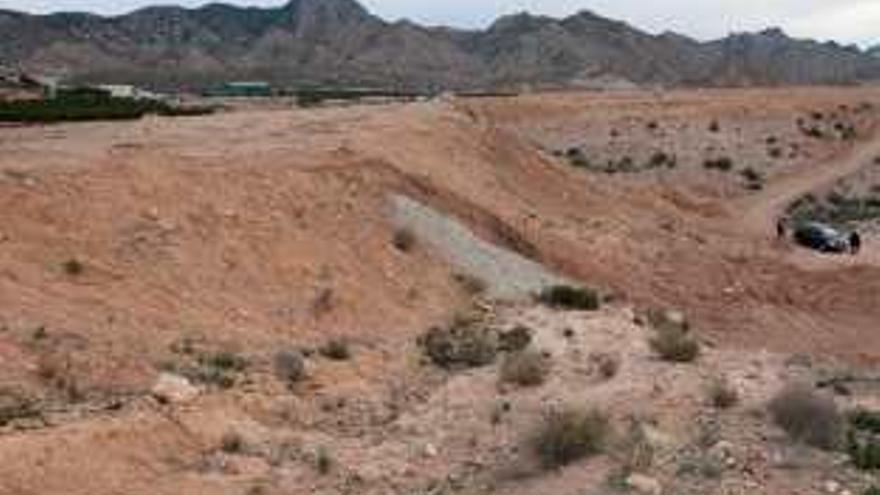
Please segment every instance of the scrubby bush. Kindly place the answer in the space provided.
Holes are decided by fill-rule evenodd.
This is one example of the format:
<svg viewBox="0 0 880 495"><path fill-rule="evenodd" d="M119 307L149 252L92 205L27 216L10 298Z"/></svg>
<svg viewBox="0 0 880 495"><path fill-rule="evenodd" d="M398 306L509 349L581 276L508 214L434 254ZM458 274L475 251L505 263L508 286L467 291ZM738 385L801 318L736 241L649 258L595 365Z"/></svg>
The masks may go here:
<svg viewBox="0 0 880 495"><path fill-rule="evenodd" d="M774 397L769 404L769 410L775 423L784 430L794 439L815 447L825 449L832 449L838 447L842 439L844 424L843 417L833 399L819 394L811 387L804 385L792 385L785 388Z"/></svg>
<svg viewBox="0 0 880 495"><path fill-rule="evenodd" d="M866 410L857 410L849 415L850 430L848 434L848 448L852 462L857 468L865 470L880 470L880 413Z"/></svg>
<svg viewBox="0 0 880 495"><path fill-rule="evenodd" d="M849 415L849 420L854 429L880 435L880 412L870 411L862 409L859 409Z"/></svg>
<svg viewBox="0 0 880 495"><path fill-rule="evenodd" d="M718 409L728 409L734 407L739 401L739 393L726 378L720 378L713 381L709 386L708 393L709 401L712 406Z"/></svg>
<svg viewBox="0 0 880 495"><path fill-rule="evenodd" d="M708 128L710 132L715 133L719 132L720 130L720 125L717 121L713 121L709 124Z"/></svg>
<svg viewBox="0 0 880 495"><path fill-rule="evenodd" d="M651 155L647 165L648 169L665 167L670 168L675 168L677 165L677 160L675 156L662 151L657 151Z"/></svg>
<svg viewBox="0 0 880 495"><path fill-rule="evenodd" d="M860 435L854 432L850 432L848 440L848 450L853 464L857 469L872 471L880 470L880 440L876 436L866 435Z"/></svg>
<svg viewBox="0 0 880 495"><path fill-rule="evenodd" d="M865 490L866 491L862 494L865 495L880 495L880 486L872 486Z"/></svg>
<svg viewBox="0 0 880 495"><path fill-rule="evenodd" d="M402 252L410 252L414 247L416 243L416 236L408 229L399 229L394 232L392 242L396 249Z"/></svg>
<svg viewBox="0 0 880 495"><path fill-rule="evenodd" d="M500 378L503 383L512 383L524 387L537 386L544 383L551 367L550 360L537 350L530 349L513 353L506 355L500 369Z"/></svg>
<svg viewBox="0 0 880 495"><path fill-rule="evenodd" d="M457 318L449 327L434 327L421 337L419 343L427 356L435 365L449 369L486 366L494 361L498 352L498 342L497 335L478 321L470 318Z"/></svg>
<svg viewBox="0 0 880 495"><path fill-rule="evenodd" d="M524 350L531 344L533 337L533 331L529 328L519 324L510 330L500 332L498 337L499 343L499 350L505 352L516 352Z"/></svg>
<svg viewBox="0 0 880 495"><path fill-rule="evenodd" d="M185 368L179 371L192 381L225 389L230 388L235 384L237 375L245 370L249 364L245 358L230 352L219 352L212 354L206 354L199 357L197 366Z"/></svg>
<svg viewBox="0 0 880 495"><path fill-rule="evenodd" d="M225 433L221 439L221 449L224 453L231 454L236 454L241 453L244 449L244 440L240 434L234 431L230 431Z"/></svg>
<svg viewBox="0 0 880 495"><path fill-rule="evenodd" d="M650 341L650 345L660 358L666 361L678 363L687 363L695 361L699 355L700 351L699 343L688 331L674 328L658 328L655 335Z"/></svg>
<svg viewBox="0 0 880 495"><path fill-rule="evenodd" d="M602 352L590 354L590 360L593 364L600 377L606 380L609 380L616 376L620 368L620 360L619 356L613 354Z"/></svg>
<svg viewBox="0 0 880 495"><path fill-rule="evenodd" d="M281 350L276 353L274 361L274 366L276 375L280 379L290 384L298 382L305 378L306 372L305 360L302 354L296 350Z"/></svg>
<svg viewBox="0 0 880 495"><path fill-rule="evenodd" d="M349 344L345 339L333 338L328 341L318 349L319 353L326 358L337 361L343 361L351 358L351 352Z"/></svg>
<svg viewBox="0 0 880 495"><path fill-rule="evenodd" d="M606 415L596 410L584 410L576 408L567 409L550 413L544 418L532 440L532 448L545 469L555 469L580 459L601 453L604 448L610 432L610 423Z"/></svg>
<svg viewBox="0 0 880 495"><path fill-rule="evenodd" d="M326 448L322 446L317 449L315 461L317 470L320 474L324 475L328 474L331 470L333 466L333 460L329 452Z"/></svg>
<svg viewBox="0 0 880 495"><path fill-rule="evenodd" d="M594 311L600 309L601 303L601 299L597 291L587 288L564 285L559 285L545 288L538 296L539 301L548 306L559 309Z"/></svg>
<svg viewBox="0 0 880 495"><path fill-rule="evenodd" d="M63 269L66 274L72 276L77 276L82 274L85 270L85 266L82 262L75 258L71 258L63 263L62 266Z"/></svg>
<svg viewBox="0 0 880 495"><path fill-rule="evenodd" d="M712 170L718 170L724 172L728 172L734 169L734 165L733 160L728 157L721 157L713 159L706 159L703 165L705 169Z"/></svg>
<svg viewBox="0 0 880 495"><path fill-rule="evenodd" d="M656 333L649 343L654 351L664 360L672 362L692 362L698 357L700 350L698 341L691 334L689 322L684 314L677 311L653 309L647 312L647 320Z"/></svg>

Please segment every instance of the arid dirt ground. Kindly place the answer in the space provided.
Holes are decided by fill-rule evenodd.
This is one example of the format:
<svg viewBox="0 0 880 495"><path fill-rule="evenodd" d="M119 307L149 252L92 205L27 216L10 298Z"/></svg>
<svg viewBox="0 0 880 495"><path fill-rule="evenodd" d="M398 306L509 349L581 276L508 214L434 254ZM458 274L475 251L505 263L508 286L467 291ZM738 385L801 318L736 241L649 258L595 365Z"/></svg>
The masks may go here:
<svg viewBox="0 0 880 495"><path fill-rule="evenodd" d="M622 463L618 450L549 473L535 469L524 440L548 409L570 402L607 410L616 430L648 432L655 462L641 468L667 493L858 493L873 482L872 474L852 470L841 457L794 444L766 418L765 403L787 382L839 376L876 376L880 369L880 238L869 232L861 256L822 256L775 239L774 223L792 201L847 181L878 180L880 88L810 89L550 94L312 110L250 107L206 117L0 129L0 414L0 495L390 493L612 494ZM504 281L475 281L465 262L488 264L472 243L401 238L393 197L407 197L471 231L478 238L610 296L602 311L565 313L528 301L494 301L474 286ZM527 389L498 385L497 365L450 373L425 363L417 340L430 326L443 326L476 305L486 326L503 329L526 324L554 364L545 385ZM633 322L644 308L673 308L686 312L704 351L695 364L676 365L658 360L649 349L650 330ZM162 403L151 392L161 374L196 370L193 397ZM276 356L282 348L306 351L306 378L289 387L274 372ZM706 404L706 388L722 377L738 389L740 404L721 413ZM842 407L880 407L880 391L866 386L838 399ZM592 361L597 352L615 356L621 369L611 380L598 376ZM315 351L331 340L346 341L352 356L340 361ZM499 263L491 277L525 277L515 266ZM732 170L706 169L705 162L729 157ZM590 167L572 167L570 149L588 158ZM659 152L665 166L644 166Z"/></svg>

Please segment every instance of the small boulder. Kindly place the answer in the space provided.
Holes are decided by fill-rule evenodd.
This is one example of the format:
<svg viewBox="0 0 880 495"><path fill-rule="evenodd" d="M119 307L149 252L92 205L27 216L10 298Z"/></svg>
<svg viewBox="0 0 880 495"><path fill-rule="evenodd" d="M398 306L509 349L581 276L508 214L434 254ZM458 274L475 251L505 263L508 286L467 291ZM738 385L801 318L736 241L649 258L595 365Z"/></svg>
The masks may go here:
<svg viewBox="0 0 880 495"><path fill-rule="evenodd" d="M645 475L637 473L633 473L626 480L627 485L637 492L649 495L662 495L662 485L655 479Z"/></svg>
<svg viewBox="0 0 880 495"><path fill-rule="evenodd" d="M151 391L152 395L161 402L174 404L188 402L196 398L199 394L199 389L190 383L188 379L182 376L169 373L161 373Z"/></svg>

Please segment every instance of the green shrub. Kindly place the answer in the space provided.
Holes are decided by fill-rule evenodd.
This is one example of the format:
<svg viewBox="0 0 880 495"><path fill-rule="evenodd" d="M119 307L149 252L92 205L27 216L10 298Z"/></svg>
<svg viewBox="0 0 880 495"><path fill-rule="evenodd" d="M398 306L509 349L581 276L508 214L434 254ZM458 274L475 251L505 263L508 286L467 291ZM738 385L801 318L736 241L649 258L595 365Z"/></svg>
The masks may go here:
<svg viewBox="0 0 880 495"><path fill-rule="evenodd" d="M602 453L610 433L610 424L607 416L596 410L587 411L575 408L569 408L546 415L531 441L533 450L545 469L559 468L577 460Z"/></svg>
<svg viewBox="0 0 880 495"><path fill-rule="evenodd" d="M870 487L864 491L863 495L880 495L880 486L874 486Z"/></svg>
<svg viewBox="0 0 880 495"><path fill-rule="evenodd" d="M880 435L880 412L870 411L862 409L859 409L849 415L849 420L852 427L858 430Z"/></svg>
<svg viewBox="0 0 880 495"><path fill-rule="evenodd" d="M873 471L880 470L880 440L875 436L866 436L858 435L853 432L849 434L848 446L849 454L854 466L859 469Z"/></svg>
<svg viewBox="0 0 880 495"><path fill-rule="evenodd" d="M600 309L601 303L601 299L597 291L591 289L564 285L559 285L545 288L538 296L539 301L548 306L559 309L593 311Z"/></svg>
<svg viewBox="0 0 880 495"><path fill-rule="evenodd" d="M530 349L509 354L505 356L500 369L500 378L503 383L511 383L525 387L529 387L542 385L545 381L550 371L551 365L550 360L537 350Z"/></svg>
<svg viewBox="0 0 880 495"><path fill-rule="evenodd" d="M769 404L769 410L775 423L789 434L791 438L821 449L833 449L839 446L843 437L844 420L833 399L820 395L810 387L803 385L792 385L787 387L774 397Z"/></svg>
<svg viewBox="0 0 880 495"><path fill-rule="evenodd" d="M214 109L207 107L174 107L162 102L124 98L114 98L105 93L84 88L65 92L55 99L43 100L0 102L0 122L50 123L71 121L118 120L136 120L147 114L154 114L172 117L180 116L203 115L213 113Z"/></svg>

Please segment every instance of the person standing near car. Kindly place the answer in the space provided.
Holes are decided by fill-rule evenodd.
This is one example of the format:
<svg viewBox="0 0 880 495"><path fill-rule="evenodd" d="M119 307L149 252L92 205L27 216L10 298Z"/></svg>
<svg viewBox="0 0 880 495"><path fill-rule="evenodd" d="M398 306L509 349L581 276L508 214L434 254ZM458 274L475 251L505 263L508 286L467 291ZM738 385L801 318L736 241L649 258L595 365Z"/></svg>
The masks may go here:
<svg viewBox="0 0 880 495"><path fill-rule="evenodd" d="M781 218L777 220L776 228L777 238L779 240L784 240L787 235L787 224L785 218Z"/></svg>
<svg viewBox="0 0 880 495"><path fill-rule="evenodd" d="M861 249L862 245L862 240L860 235L857 231L853 231L850 235L849 240L850 250L852 255L858 255Z"/></svg>

